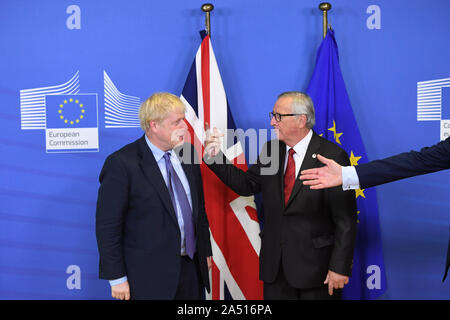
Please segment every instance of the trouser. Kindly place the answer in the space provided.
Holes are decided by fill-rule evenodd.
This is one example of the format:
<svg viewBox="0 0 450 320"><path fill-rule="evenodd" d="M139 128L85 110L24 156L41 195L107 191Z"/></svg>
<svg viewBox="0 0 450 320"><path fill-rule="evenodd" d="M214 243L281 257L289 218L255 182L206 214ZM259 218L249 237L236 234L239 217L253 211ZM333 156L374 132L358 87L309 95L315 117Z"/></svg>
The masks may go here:
<svg viewBox="0 0 450 320"><path fill-rule="evenodd" d="M287 280L285 276L282 264L282 261L280 261L278 274L274 282L270 283L264 282L264 299L267 300L340 300L342 296L342 289L333 289L333 294L331 297L328 292L328 284L315 288L296 288L291 286ZM325 281L325 277L323 280Z"/></svg>
<svg viewBox="0 0 450 320"><path fill-rule="evenodd" d="M180 271L179 280L174 300L196 300L203 299L204 295L202 288L201 279L198 263L198 258L196 254L192 260L187 256L181 256L180 263Z"/></svg>

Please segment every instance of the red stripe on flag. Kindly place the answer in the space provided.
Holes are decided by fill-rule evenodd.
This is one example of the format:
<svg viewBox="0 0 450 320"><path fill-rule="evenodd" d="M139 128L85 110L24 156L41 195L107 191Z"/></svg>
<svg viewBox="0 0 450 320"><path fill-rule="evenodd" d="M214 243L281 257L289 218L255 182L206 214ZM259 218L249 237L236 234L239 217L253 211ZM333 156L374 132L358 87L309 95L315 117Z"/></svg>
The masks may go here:
<svg viewBox="0 0 450 320"><path fill-rule="evenodd" d="M260 223L259 222L258 215L257 213L257 210L252 207L248 206L246 208L248 214L250 218L256 222Z"/></svg>
<svg viewBox="0 0 450 320"><path fill-rule="evenodd" d="M202 83L203 103L204 121L211 125L210 118L210 74L209 43L210 38L208 34L203 40L201 44L201 71Z"/></svg>
<svg viewBox="0 0 450 320"><path fill-rule="evenodd" d="M212 276L211 279L212 283L211 284L211 296L212 300L220 300L220 271L217 267L213 260L211 271Z"/></svg>

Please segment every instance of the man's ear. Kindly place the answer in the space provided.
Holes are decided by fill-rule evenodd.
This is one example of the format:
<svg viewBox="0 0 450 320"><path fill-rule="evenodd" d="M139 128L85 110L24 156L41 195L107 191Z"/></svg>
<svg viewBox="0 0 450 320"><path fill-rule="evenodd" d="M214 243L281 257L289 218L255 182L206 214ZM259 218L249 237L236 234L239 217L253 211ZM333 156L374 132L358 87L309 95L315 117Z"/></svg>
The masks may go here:
<svg viewBox="0 0 450 320"><path fill-rule="evenodd" d="M158 130L159 126L158 122L153 120L152 120L150 121L149 122L149 130L152 132L156 132Z"/></svg>
<svg viewBox="0 0 450 320"><path fill-rule="evenodd" d="M304 128L302 127L306 127L307 121L307 116L305 114L301 114L299 118L301 127Z"/></svg>

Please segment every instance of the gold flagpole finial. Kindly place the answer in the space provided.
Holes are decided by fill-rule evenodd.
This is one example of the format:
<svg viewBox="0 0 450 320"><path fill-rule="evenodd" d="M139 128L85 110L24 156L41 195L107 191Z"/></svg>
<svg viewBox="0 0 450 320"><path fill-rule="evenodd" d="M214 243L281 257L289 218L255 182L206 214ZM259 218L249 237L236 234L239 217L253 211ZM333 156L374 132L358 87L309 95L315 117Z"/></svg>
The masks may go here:
<svg viewBox="0 0 450 320"><path fill-rule="evenodd" d="M214 8L214 6L212 4L208 3L202 5L201 9L206 13L205 24L207 34L209 35L211 34L210 17L210 13Z"/></svg>
<svg viewBox="0 0 450 320"><path fill-rule="evenodd" d="M330 3L326 2L322 2L324 3L320 3L319 8L322 12L323 10L323 38L327 37L326 36L328 25L328 18L327 13L331 8L332 7Z"/></svg>

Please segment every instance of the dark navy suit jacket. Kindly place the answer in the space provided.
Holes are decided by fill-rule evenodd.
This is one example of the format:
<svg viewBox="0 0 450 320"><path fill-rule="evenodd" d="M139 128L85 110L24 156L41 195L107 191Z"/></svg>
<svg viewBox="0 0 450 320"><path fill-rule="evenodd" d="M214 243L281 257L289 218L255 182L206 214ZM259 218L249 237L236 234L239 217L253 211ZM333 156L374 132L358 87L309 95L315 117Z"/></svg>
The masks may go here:
<svg viewBox="0 0 450 320"><path fill-rule="evenodd" d="M181 236L175 211L165 182L151 150L143 137L108 156L101 171L96 214L96 233L100 259L99 274L100 278L110 280L127 276L132 299L173 299L177 288L180 270ZM190 186L197 245L197 263L203 284L209 290L209 281L206 257L212 256L209 227L205 211L202 182L199 165L193 163L194 152L192 146L188 145L192 157L188 165L182 161L182 166Z"/></svg>
<svg viewBox="0 0 450 320"><path fill-rule="evenodd" d="M418 152L412 151L403 153L380 160L372 161L355 167L359 180L361 188L366 188L410 177L438 171L450 168L450 138L446 139L430 147L425 147Z"/></svg>
<svg viewBox="0 0 450 320"><path fill-rule="evenodd" d="M208 166L223 182L240 195L248 196L261 191L264 208L264 228L261 233L260 270L260 279L268 283L274 282L278 273L281 259L286 278L291 286L298 288L316 288L322 286L329 270L346 275L351 275L357 226L356 213L356 201L354 191L343 191L342 187L320 190L314 190L304 187L301 179L296 179L291 195L286 206L284 196L284 166L287 146L279 140L271 140L265 146L257 162L245 172L229 163L221 152L213 159L206 159ZM342 165L349 165L349 158L347 153L335 144L313 133L300 170L313 168L321 165L315 154L321 154L336 161ZM268 167L276 168L271 173L265 172Z"/></svg>

